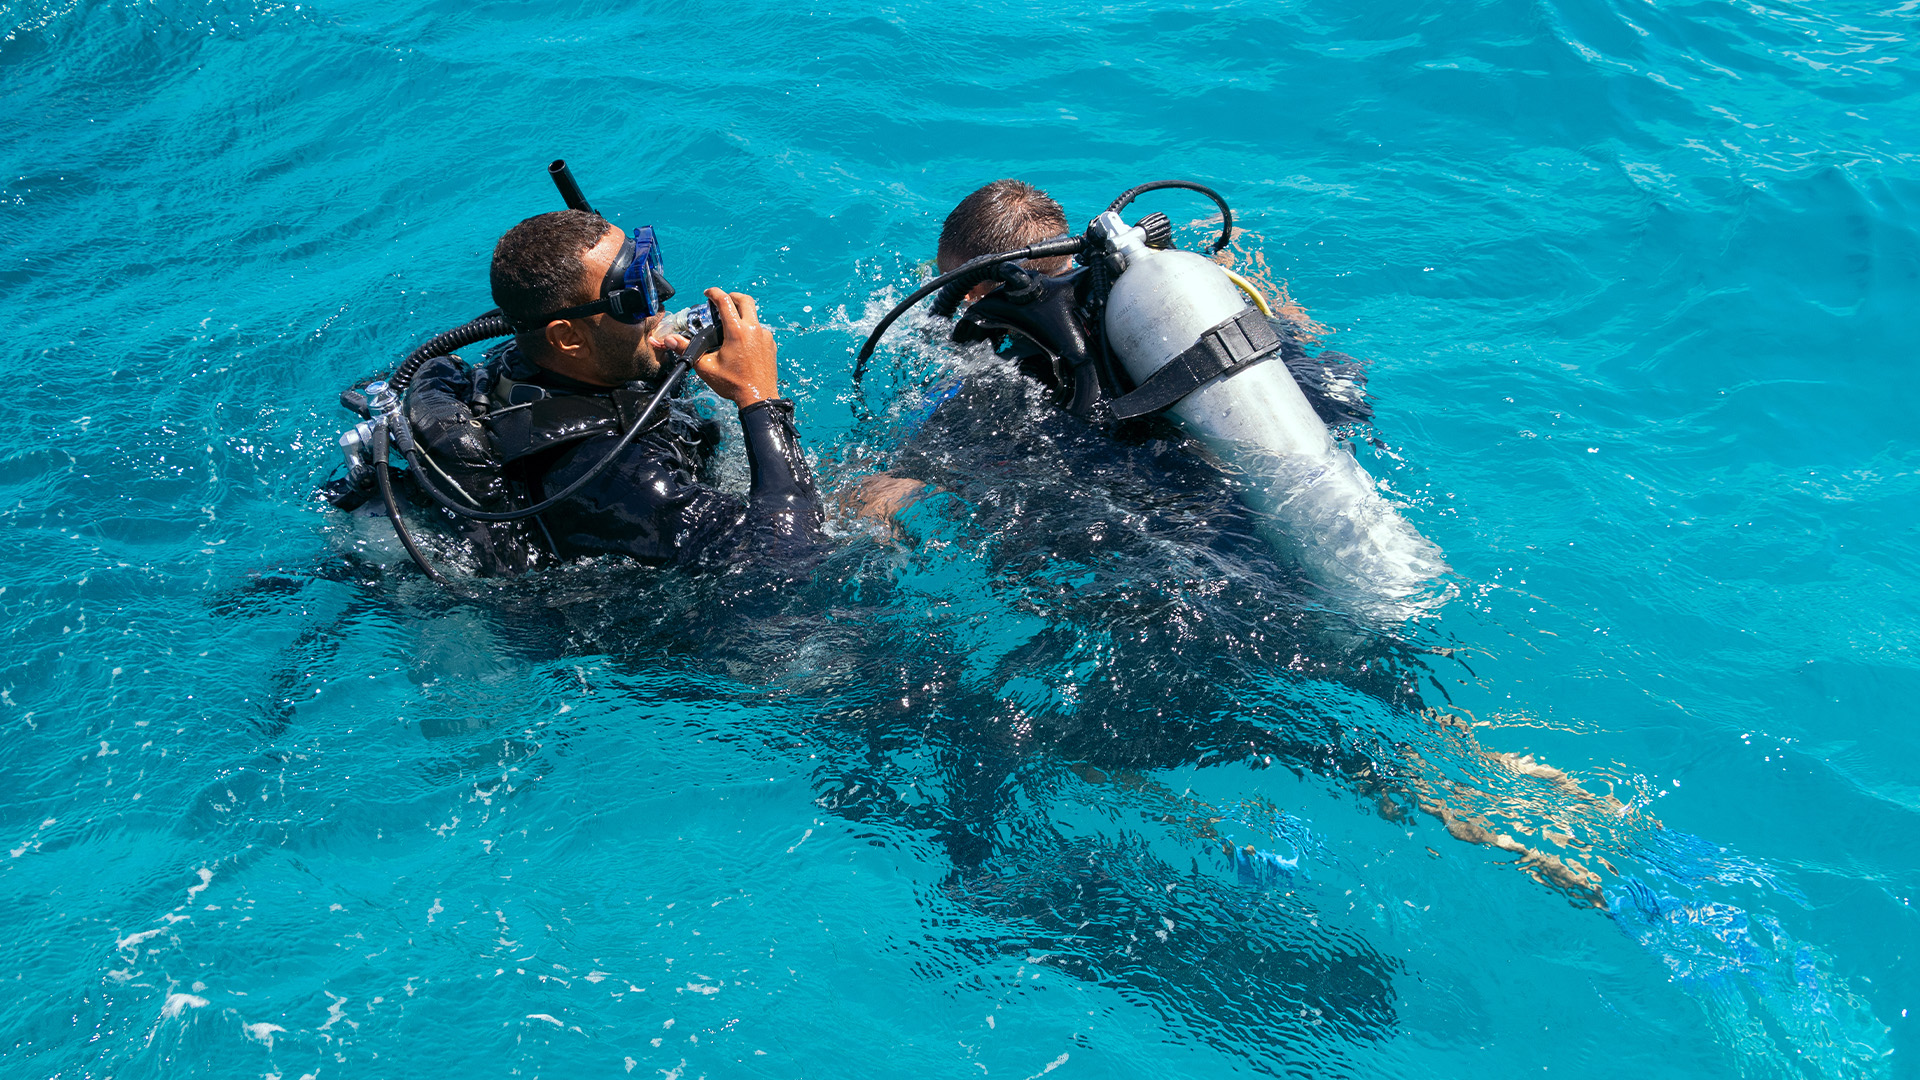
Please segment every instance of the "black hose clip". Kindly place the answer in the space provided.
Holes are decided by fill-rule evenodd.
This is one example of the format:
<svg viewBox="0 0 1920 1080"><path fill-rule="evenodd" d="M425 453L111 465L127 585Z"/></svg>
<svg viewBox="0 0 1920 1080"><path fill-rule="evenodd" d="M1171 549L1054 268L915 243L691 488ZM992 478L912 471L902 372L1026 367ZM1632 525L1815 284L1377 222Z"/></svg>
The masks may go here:
<svg viewBox="0 0 1920 1080"><path fill-rule="evenodd" d="M1003 283L999 293L1010 302L1023 305L1031 303L1045 294L1040 282L1040 275L1016 263L999 263L995 268L993 277Z"/></svg>
<svg viewBox="0 0 1920 1080"><path fill-rule="evenodd" d="M1156 190L1177 189L1193 191L1209 198L1220 208L1222 216L1222 229L1220 235L1213 243L1212 250L1217 252L1226 248L1233 238L1233 214L1224 198L1211 188L1190 181L1166 180L1142 184L1130 189L1114 200L1107 212L1116 213L1134 201L1139 195ZM1138 224L1145 227L1149 219L1144 219ZM1149 236L1153 236L1153 230L1149 228ZM1169 227L1169 247L1171 239Z"/></svg>
<svg viewBox="0 0 1920 1080"><path fill-rule="evenodd" d="M1038 275L1013 260L980 266L971 273L955 279L944 286L929 309L939 316L952 316L957 310L959 305L975 287L984 282L997 281L1002 285L1000 293L1006 299L1017 304L1031 303L1043 294Z"/></svg>

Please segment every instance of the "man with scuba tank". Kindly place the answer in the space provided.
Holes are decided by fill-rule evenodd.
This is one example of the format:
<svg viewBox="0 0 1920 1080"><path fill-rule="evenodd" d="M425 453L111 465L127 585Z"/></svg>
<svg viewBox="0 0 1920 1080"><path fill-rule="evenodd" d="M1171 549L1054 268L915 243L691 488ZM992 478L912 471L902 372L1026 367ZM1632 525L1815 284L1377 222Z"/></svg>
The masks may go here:
<svg viewBox="0 0 1920 1080"><path fill-rule="evenodd" d="M1002 285L995 279L975 284L962 299L970 305L957 319L952 338L957 342L988 340L1024 373L1047 386L1057 404L1088 420L1102 417L1100 375L1092 363L1089 329L1074 308L1085 304L1085 285L1067 254L1027 260L1021 265L1038 275L1042 295L1026 301L979 303ZM944 219L935 263L940 274L951 273L975 258L1064 236L1070 231L1062 206L1042 190L1019 179L994 180L966 196ZM1305 348L1317 329L1304 310L1283 298L1266 313L1275 326L1280 356L1323 421L1329 424L1366 422L1373 413L1364 396L1364 370L1350 357L1334 351L1308 358Z"/></svg>
<svg viewBox="0 0 1920 1080"><path fill-rule="evenodd" d="M664 308L671 295L652 228L623 232L588 207L560 161L550 170L570 208L523 220L501 238L492 256L491 287L498 309L417 349L389 380L343 394L343 402L368 419L341 438L352 472L328 497L345 510L368 498L374 480L400 538L425 574L445 580L412 539L395 497L389 447L407 459L407 491L413 501L434 504L446 524L463 533L479 574L500 575L594 555L625 555L648 565L704 568L725 563L750 548L771 553L809 551L820 539L821 512L811 471L800 449L791 402L778 397L777 346L750 296L709 288L704 305L674 314ZM708 460L720 439L718 425L672 399L689 369L737 409L751 472L746 499L708 483ZM451 354L459 345L511 333L475 367Z"/></svg>
<svg viewBox="0 0 1920 1080"><path fill-rule="evenodd" d="M995 254L1035 247L1068 248L1076 243L1061 205L1040 188L1009 177L985 184L962 199L944 219L935 260L939 279L962 277L942 288L933 306L937 314L956 316L950 338L956 343L987 342L1010 367L1042 386L1052 405L1098 429L1132 442L1155 430L1153 417L1166 405L1116 415L1114 404L1137 385L1115 362L1100 333L1101 282L1091 260L1076 268L1074 253L1059 251L984 270ZM1305 348L1319 329L1304 310L1284 298L1272 306L1242 279L1229 274L1256 302L1271 331L1269 353L1283 364L1320 420L1329 425L1368 422L1372 415L1362 366L1351 357L1330 350L1310 358ZM903 510L927 490L923 483L888 472L865 479L855 489L862 515L877 518ZM1171 247L1171 224L1157 213L1141 223L1153 226L1152 246ZM964 408L953 389L929 414L934 418ZM900 465L909 472L927 471L911 451ZM891 316L867 343L869 352Z"/></svg>
<svg viewBox="0 0 1920 1080"><path fill-rule="evenodd" d="M1390 631L1429 609L1422 591L1447 569L1440 551L1397 512L1327 427L1372 419L1360 366L1342 353L1306 354L1314 324L1285 298L1273 305L1248 282L1196 252L1178 252L1166 216L1155 213L1129 226L1117 213L1144 191L1180 187L1210 196L1221 209L1222 231L1211 250L1222 252L1232 237L1232 213L1216 192L1184 181L1159 181L1127 190L1075 237L1060 206L1044 192L1019 180L997 180L967 195L942 224L935 275L879 322L860 353L854 381L886 329L906 310L931 295L935 313L954 317L953 342L989 342L997 356L1040 385L1056 408L1005 423L1005 399L949 385L923 418L920 440L903 450L904 470L940 483L1001 475L993 460L1044 452L1091 478L1111 477L1119 490L1140 490L1146 477L1157 499L1133 509L1141 522L1179 519L1190 539L1205 524L1220 539L1237 540L1228 501L1241 501L1319 584L1345 594L1353 610ZM1430 780L1416 755L1404 763L1363 760L1349 779L1398 813L1394 790L1460 840L1513 853L1534 878L1575 898L1604 908L1599 877L1574 861L1518 842L1471 808L1474 789ZM1197 468L1199 455L1157 453L1149 423L1182 433L1236 470L1236 495ZM1048 558L1085 568L1090 544L1114 543L1121 531L1081 518L1076 536L1063 530ZM861 485L868 504L898 512L925 489L921 482L879 473ZM1479 750L1505 769L1555 781L1585 799L1595 799L1560 771L1523 756ZM1389 664L1365 664L1360 679L1386 678L1387 699L1418 707L1418 698ZM1255 848L1228 849L1246 879L1264 858ZM964 452L983 436L999 445L969 459ZM1464 728L1463 721L1435 713L1437 723Z"/></svg>
<svg viewBox="0 0 1920 1080"><path fill-rule="evenodd" d="M1017 181L999 181L967 197L946 224L961 239L977 228L987 244L1018 241L1018 245L976 255L962 242L942 256L965 260L921 285L880 320L858 353L852 375L857 387L886 330L917 303L932 296L934 314L952 317L965 302L952 337L994 342L1051 391L1054 402L1091 432L1112 431L1116 447L1140 442L1139 434L1170 426L1242 475L1233 486L1263 532L1322 585L1350 595L1374 617L1395 625L1422 611L1420 596L1446 568L1441 552L1406 520L1328 427L1329 421L1365 420L1370 410L1349 392L1358 385L1356 367L1306 355L1297 326L1273 317L1272 305L1253 285L1215 260L1234 238L1232 211L1220 193L1189 180L1160 180L1129 187L1080 233L1031 238L1060 227L1057 204ZM1172 189L1196 192L1220 209L1220 230L1203 252L1179 249L1169 217L1155 212L1129 224L1119 214L1144 193ZM934 418L962 407L962 382L927 410ZM1067 273L1048 273L1041 260L1071 255L1076 265ZM904 470L935 480L910 461Z"/></svg>

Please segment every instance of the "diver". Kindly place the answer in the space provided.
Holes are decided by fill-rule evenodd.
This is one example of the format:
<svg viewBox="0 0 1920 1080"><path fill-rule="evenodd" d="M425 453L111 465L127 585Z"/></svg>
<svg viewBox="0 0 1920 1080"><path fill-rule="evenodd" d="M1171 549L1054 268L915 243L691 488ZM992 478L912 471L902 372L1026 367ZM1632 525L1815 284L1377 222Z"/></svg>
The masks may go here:
<svg viewBox="0 0 1920 1080"><path fill-rule="evenodd" d="M1103 389L1092 354L1091 334L1082 313L1088 281L1084 270L1074 270L1072 256L1060 255L1023 261L1022 265L1040 276L1039 287L1047 291L1036 303L980 302L1003 285L994 279L976 284L963 296L969 307L958 317L952 335L954 342L988 341L1023 373L1046 385L1056 404L1091 422L1111 426L1110 390ZM1010 177L990 182L963 198L944 220L937 247L936 270L945 275L978 257L1059 237L1070 232L1064 209L1042 189ZM1309 358L1306 349L1322 330L1300 306L1281 296L1268 317L1279 340L1279 355L1322 420L1329 425L1369 422L1373 413L1364 393L1365 372L1354 358L1329 350Z"/></svg>
<svg viewBox="0 0 1920 1080"><path fill-rule="evenodd" d="M1112 403L1136 385L1104 351L1094 312L1100 287L1090 265L1077 266L1073 253L1057 253L1020 261L1027 276L1002 271L957 293L950 286L933 305L937 314L956 315L950 337L956 343L985 342L1006 365L1041 387L1050 405L1117 440L1105 452L1176 435L1156 411L1117 418ZM1063 207L1045 191L1020 179L1004 178L985 184L962 199L943 220L935 260L936 272L944 278L988 256L1063 239L1071 232ZM1368 423L1372 418L1363 365L1350 356L1329 349L1310 357L1307 349L1325 329L1282 293L1271 306L1262 298L1259 306L1277 341L1273 357L1281 361L1320 420L1328 426ZM853 487L851 502L860 516L880 521L897 515L931 489L918 476L934 481L947 470L926 459L919 445L909 445L892 469L867 477ZM983 389L963 384L948 387L925 413L923 436L940 427L977 426L958 414L972 410L991 414L997 406L974 400ZM1172 230L1162 214L1160 218L1169 245Z"/></svg>
<svg viewBox="0 0 1920 1080"><path fill-rule="evenodd" d="M779 397L777 347L751 296L711 288L702 307L670 316L663 305L672 297L651 226L626 234L588 207L560 161L551 170L570 208L522 220L501 238L492 254L491 290L498 309L417 349L388 383L344 393L342 401L369 419L342 438L353 472L327 492L335 506L348 510L370 498L374 478L404 544L428 576L443 580L410 537L390 487L388 446L405 454L406 493L464 535L478 574L503 575L595 555L625 555L647 565L702 569L726 563L748 548L794 554L818 546L822 516L811 470L801 451L791 402ZM744 499L710 483L709 460L720 440L719 426L671 397L688 369L737 409L749 463L749 493ZM509 333L512 337L472 367L451 352L454 345Z"/></svg>
<svg viewBox="0 0 1920 1080"><path fill-rule="evenodd" d="M1033 185L1010 179L990 183L963 198L943 223L935 276L882 319L858 357L864 363L889 325L910 306L938 292L934 312L954 316L952 341L989 343L1008 371L969 375L942 390L895 461L901 473L951 485L989 521L982 531L1004 537L1028 532L1036 514L1055 514L1070 526L1048 533L1044 550L1022 554L1002 540L999 555L1082 574L1072 593L1103 589L1136 612L1154 603L1127 572L1166 557L1154 537L1178 534L1188 550L1206 551L1174 575L1182 591L1198 578L1250 593L1291 585L1282 564L1248 561L1250 533L1269 521L1303 569L1299 598L1320 607L1334 586L1370 632L1354 633L1336 619L1316 628L1295 617L1293 643L1267 656L1263 666L1340 682L1429 719L1503 772L1549 782L1580 803L1620 808L1543 762L1482 747L1465 721L1425 706L1415 679L1423 649L1401 642L1398 627L1426 612L1419 591L1446 569L1439 550L1401 517L1327 428L1372 419L1358 363L1340 353L1306 354L1318 327L1290 301L1270 304L1242 279L1195 253L1175 251L1170 223L1158 213L1129 226L1116 215L1140 192L1178 186L1208 194L1222 207L1216 254L1232 239L1231 213L1212 191L1176 180L1131 188L1076 238L1059 204ZM1511 853L1525 873L1582 903L1604 908L1599 876L1575 859L1532 847L1511 835L1533 831L1485 792L1435 774L1416 748L1358 725L1295 728L1245 716L1245 706L1198 709L1190 716L1100 699L1118 680L1073 678L1073 706L1054 721L1050 750L1095 770L1262 756L1343 776L1394 821L1417 811L1433 817L1457 840ZM903 511L927 491L922 483L882 472L862 482L863 513ZM1161 641L1160 655L1178 656L1201 617L1124 622L1128 643ZM1003 670L1062 669L1057 640L1042 633L1001 660ZM1213 639L1221 655L1266 649L1277 627L1254 626ZM1229 844L1225 851L1243 877L1257 877L1283 860ZM1126 716L1135 738L1119 742L1112 722L1080 726L1078 715ZM1208 823L1223 820L1215 809L1194 802L1189 813ZM1020 737L1033 738L1041 718L1019 715ZM1226 485L1206 455L1230 466L1236 485ZM1262 568L1251 584L1226 569ZM1186 440L1210 453L1165 452ZM1013 413L1040 395L1053 406ZM1145 760L1117 758L1145 745Z"/></svg>

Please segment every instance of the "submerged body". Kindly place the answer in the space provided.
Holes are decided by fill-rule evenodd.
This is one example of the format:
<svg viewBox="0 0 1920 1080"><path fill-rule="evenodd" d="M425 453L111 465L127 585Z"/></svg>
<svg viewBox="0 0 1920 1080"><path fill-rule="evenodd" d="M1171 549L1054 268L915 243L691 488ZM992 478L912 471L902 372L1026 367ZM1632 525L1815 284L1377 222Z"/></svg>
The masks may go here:
<svg viewBox="0 0 1920 1080"><path fill-rule="evenodd" d="M807 547L817 540L820 517L811 471L799 449L791 402L778 396L777 347L751 296L709 288L704 306L670 315L663 306L671 296L653 229L644 225L629 235L589 209L562 161L548 168L570 208L521 221L496 244L489 278L497 308L416 348L391 377L345 393L341 402L364 419L341 438L351 471L324 494L335 507L351 511L366 501L375 485L401 545L429 580L448 582L415 543L402 515L389 457L394 449L407 459L409 489L466 539L477 572L514 574L546 563L611 554L658 566L711 567L734 561L752 537L770 537L784 548ZM717 428L675 410L669 399L689 370L737 408L753 480L746 500L704 483L701 466L719 439ZM451 354L461 345L512 334L477 370Z"/></svg>

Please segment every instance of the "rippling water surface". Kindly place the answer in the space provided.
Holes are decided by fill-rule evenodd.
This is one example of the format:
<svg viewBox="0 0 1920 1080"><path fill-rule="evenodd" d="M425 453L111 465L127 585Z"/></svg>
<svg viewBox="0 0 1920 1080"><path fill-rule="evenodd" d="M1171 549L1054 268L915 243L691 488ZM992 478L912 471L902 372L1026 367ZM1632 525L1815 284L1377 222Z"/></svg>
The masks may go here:
<svg viewBox="0 0 1920 1080"><path fill-rule="evenodd" d="M1920 772L1914 322L1920 311L1920 57L1911 2L1551 2L815 6L0 1L0 345L15 374L0 404L6 670L0 678L0 1052L12 1076L1542 1076L1920 1076ZM335 466L336 391L486 306L486 254L507 225L558 205L541 169L560 155L617 222L658 226L677 285L745 288L780 329L784 380L827 485L891 465L942 483L890 537L849 525L821 565L692 579L602 564L445 595L400 561L385 534L330 517L308 495ZM947 208L980 182L1011 174L1042 184L1081 222L1134 182L1177 176L1217 186L1237 208L1236 265L1289 292L1368 368L1376 421L1343 434L1454 569L1432 619L1387 628L1319 594L1232 497L1237 478L1169 439L1115 447L1073 427L972 355L898 336L856 401L850 353L886 306L915 284ZM1202 237L1208 207L1165 192L1142 200ZM960 381L942 422L915 428L924 400Z"/></svg>

